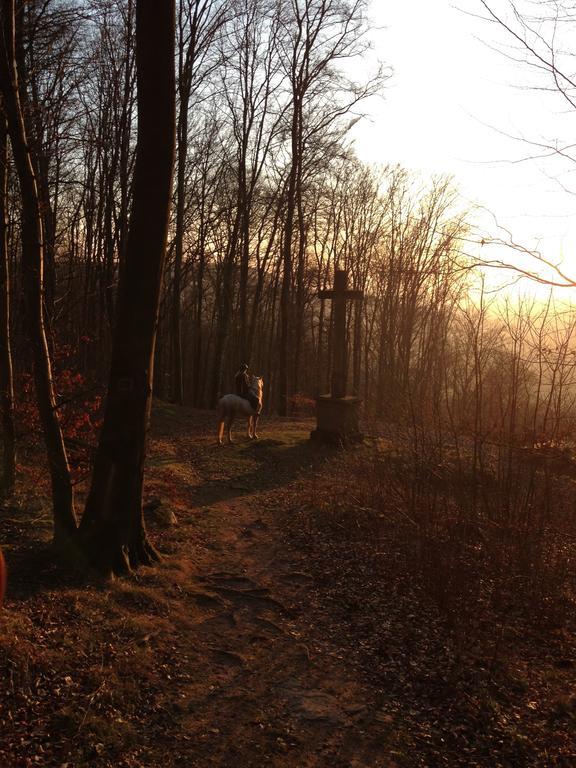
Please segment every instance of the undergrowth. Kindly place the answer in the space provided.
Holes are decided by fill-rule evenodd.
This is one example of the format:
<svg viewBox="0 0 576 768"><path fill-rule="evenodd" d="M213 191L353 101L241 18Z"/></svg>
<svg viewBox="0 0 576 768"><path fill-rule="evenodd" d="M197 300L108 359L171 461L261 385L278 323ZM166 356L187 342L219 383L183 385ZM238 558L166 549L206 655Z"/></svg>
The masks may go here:
<svg viewBox="0 0 576 768"><path fill-rule="evenodd" d="M371 574L385 580L392 571L414 581L462 640L471 635L476 639L485 618L490 632L519 614L536 626L559 629L572 620L576 599L576 565L573 548L576 532L576 483L567 468L570 464L564 451L563 472L546 452L533 452L529 462L521 451L511 456L506 476L499 475L496 466L474 473L456 458L410 447L400 449L376 444L356 452L343 454L309 487L306 512L308 530L342 538L352 553L362 564L370 563Z"/></svg>

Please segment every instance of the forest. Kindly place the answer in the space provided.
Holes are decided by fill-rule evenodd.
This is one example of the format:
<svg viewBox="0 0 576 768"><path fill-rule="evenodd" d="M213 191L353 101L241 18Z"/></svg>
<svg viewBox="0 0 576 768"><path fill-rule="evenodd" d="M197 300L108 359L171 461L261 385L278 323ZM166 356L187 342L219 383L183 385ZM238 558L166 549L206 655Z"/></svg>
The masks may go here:
<svg viewBox="0 0 576 768"><path fill-rule="evenodd" d="M2 766L117 767L193 766L303 768L402 768L444 766L567 766L575 764L576 311L570 300L574 279L550 257L481 228L477 211L450 176L360 160L354 132L394 82L394 62L374 46L370 0L2 0L0 14L0 760ZM555 56L554 25L574 23L563 3L517 15L519 34L482 0L474 8L504 29L571 109L574 84ZM242 366L262 379L258 441L237 418L234 444L217 446L217 418ZM360 438L332 445L311 439L323 398L359 409ZM495 288L494 271L548 288L545 295ZM338 318L332 287L343 270L354 298Z"/></svg>

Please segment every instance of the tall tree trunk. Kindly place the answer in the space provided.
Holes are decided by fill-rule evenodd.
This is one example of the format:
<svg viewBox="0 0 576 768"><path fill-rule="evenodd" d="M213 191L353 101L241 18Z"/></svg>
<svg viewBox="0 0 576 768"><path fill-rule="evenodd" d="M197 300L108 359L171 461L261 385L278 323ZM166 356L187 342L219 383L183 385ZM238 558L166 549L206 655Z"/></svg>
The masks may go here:
<svg viewBox="0 0 576 768"><path fill-rule="evenodd" d="M316 367L315 378L314 395L318 396L323 394L323 387L324 383L323 378L323 371L325 370L324 361L325 326L325 302L321 300L320 305L318 320L317 349Z"/></svg>
<svg viewBox="0 0 576 768"><path fill-rule="evenodd" d="M292 313L292 284L293 262L292 252L294 223L296 212L298 179L299 175L299 155L301 122L299 118L300 112L300 102L295 99L291 133L291 148L292 154L286 198L286 208L282 244L282 278L280 296L280 323L278 382L278 411L280 416L286 416L288 411L289 384L288 380Z"/></svg>
<svg viewBox="0 0 576 768"><path fill-rule="evenodd" d="M2 475L0 481L0 490L5 494L10 494L14 491L15 481L16 449L14 417L13 376L10 330L10 275L7 236L7 209L6 202L8 173L7 172L7 145L8 139L6 122L3 116L0 120L0 401L3 451L2 460Z"/></svg>
<svg viewBox="0 0 576 768"><path fill-rule="evenodd" d="M362 337L362 302L357 302L354 309L353 352L353 372L352 393L356 396L360 396L361 384L361 371L362 353L361 349Z"/></svg>
<svg viewBox="0 0 576 768"><path fill-rule="evenodd" d="M183 382L181 318L182 271L183 255L185 198L186 186L186 163L188 147L188 114L190 90L188 84L180 83L180 111L178 123L178 149L176 207L176 226L174 250L174 268L172 286L172 295L170 333L172 349L172 398L175 403L182 404L184 399Z"/></svg>
<svg viewBox="0 0 576 768"><path fill-rule="evenodd" d="M237 209L221 272L221 283L218 287L220 292L217 304L219 308L214 353L212 376L210 391L210 406L214 407L219 397L222 384L224 355L228 338L234 307L235 287L236 259L240 235L241 219L241 212Z"/></svg>
<svg viewBox="0 0 576 768"><path fill-rule="evenodd" d="M105 577L122 573L141 564L149 564L159 557L147 538L142 509L142 494L147 435L152 396L153 364L161 282L164 267L175 143L175 4L173 0L160 4L153 0L138 0L136 10L136 46L138 125L138 140L133 189L132 212L125 259L120 270L110 377L103 426L96 455L91 487L80 529L80 541L91 564Z"/></svg>
<svg viewBox="0 0 576 768"><path fill-rule="evenodd" d="M26 305L26 321L34 364L34 375L37 403L45 441L51 478L54 521L54 544L62 544L76 529L73 494L68 461L58 415L53 386L51 366L47 343L44 320L43 291L43 233L36 179L21 107L15 53L15 0L1 0L3 48L0 57L0 82L14 159L20 183L22 202L22 274Z"/></svg>
<svg viewBox="0 0 576 768"><path fill-rule="evenodd" d="M297 191L298 248L297 259L295 293L294 344L293 371L293 391L297 393L300 389L300 372L302 352L304 337L305 297L306 245L306 227L301 189L299 183Z"/></svg>
<svg viewBox="0 0 576 768"><path fill-rule="evenodd" d="M210 406L214 407L219 396L223 377L223 359L229 332L229 327L233 313L234 291L233 278L235 271L234 249L230 248L222 269L220 296L218 319L217 323L211 384L209 400Z"/></svg>
<svg viewBox="0 0 576 768"><path fill-rule="evenodd" d="M201 407L203 400L203 380L201 377L201 373L203 366L204 347L203 342L203 317L204 277L206 260L205 251L205 228L204 223L202 220L199 243L199 257L196 280L196 290L197 296L196 301L194 323L194 334L193 377L194 407Z"/></svg>
<svg viewBox="0 0 576 768"><path fill-rule="evenodd" d="M239 297L238 318L240 338L239 342L240 358L243 362L249 362L250 341L248 337L248 293L250 250L250 209L251 203L246 192L246 173L244 168L240 180L242 192L239 200L242 211L239 287Z"/></svg>

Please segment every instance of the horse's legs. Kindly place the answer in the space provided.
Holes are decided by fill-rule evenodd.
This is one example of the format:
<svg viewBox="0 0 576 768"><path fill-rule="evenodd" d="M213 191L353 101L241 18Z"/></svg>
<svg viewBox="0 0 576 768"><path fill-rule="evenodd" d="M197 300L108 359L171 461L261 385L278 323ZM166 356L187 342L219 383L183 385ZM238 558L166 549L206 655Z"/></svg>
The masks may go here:
<svg viewBox="0 0 576 768"><path fill-rule="evenodd" d="M222 441L224 429L224 419L223 417L219 417L218 424L218 429L217 433L218 443L220 445L222 445Z"/></svg>
<svg viewBox="0 0 576 768"><path fill-rule="evenodd" d="M217 436L218 445L222 445L223 434L224 430L225 414L225 410L221 403L218 403L217 412L218 419Z"/></svg>
<svg viewBox="0 0 576 768"><path fill-rule="evenodd" d="M253 423L253 419L252 415L249 415L247 421L247 435L248 439L252 439L253 435L253 429L252 427Z"/></svg>
<svg viewBox="0 0 576 768"><path fill-rule="evenodd" d="M252 431L252 435L253 439L258 439L257 429L257 425L259 417L258 413L252 417L252 427L253 427Z"/></svg>
<svg viewBox="0 0 576 768"><path fill-rule="evenodd" d="M228 417L227 423L227 427L228 443L230 444L233 442L232 437L232 426L234 419L232 415Z"/></svg>

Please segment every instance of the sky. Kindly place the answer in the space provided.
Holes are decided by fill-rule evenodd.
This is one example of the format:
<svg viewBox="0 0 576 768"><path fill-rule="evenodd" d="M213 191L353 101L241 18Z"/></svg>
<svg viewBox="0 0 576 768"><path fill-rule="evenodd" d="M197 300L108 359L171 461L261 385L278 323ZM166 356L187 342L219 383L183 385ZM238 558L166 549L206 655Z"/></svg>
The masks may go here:
<svg viewBox="0 0 576 768"><path fill-rule="evenodd" d="M552 95L525 86L534 84L534 73L501 53L511 41L500 28L474 16L485 14L479 0L419 0L372 0L370 11L374 24L372 33L377 56L394 69L381 97L369 103L370 118L356 129L355 145L362 160L377 163L398 163L423 174L444 173L452 175L466 205L483 207L492 213L478 214L478 223L490 235L498 235L498 225L510 231L514 240L529 249L538 248L544 257L556 262L562 260L567 270L573 262L572 276L576 277L576 198L560 186L570 185L573 169L558 158L525 161L535 150L518 138L554 140L576 134L576 113L567 112L562 102ZM494 0L494 7L502 9L506 0ZM570 299L576 298L576 290L572 289Z"/></svg>

